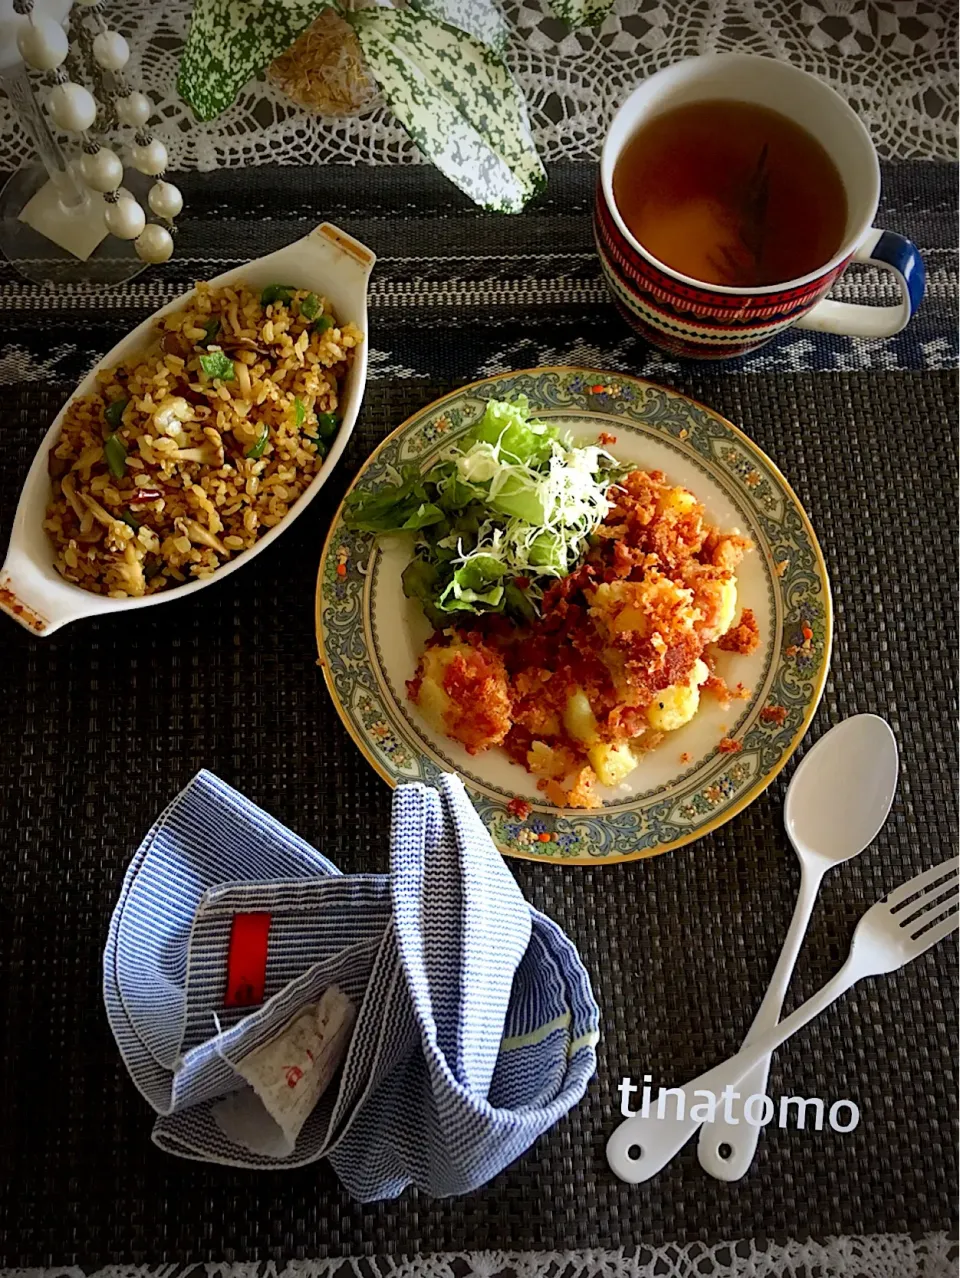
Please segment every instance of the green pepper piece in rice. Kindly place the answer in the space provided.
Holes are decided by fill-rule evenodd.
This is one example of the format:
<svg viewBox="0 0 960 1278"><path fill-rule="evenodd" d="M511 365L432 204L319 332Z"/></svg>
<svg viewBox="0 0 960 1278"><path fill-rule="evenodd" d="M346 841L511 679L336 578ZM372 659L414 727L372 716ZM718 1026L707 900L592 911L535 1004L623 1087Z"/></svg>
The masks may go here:
<svg viewBox="0 0 960 1278"><path fill-rule="evenodd" d="M258 460L262 457L269 439L269 426L263 421L260 428L261 432L259 437L250 449L246 452L245 456L249 459Z"/></svg>
<svg viewBox="0 0 960 1278"><path fill-rule="evenodd" d="M295 429L299 431L303 425L307 412L306 407L299 397L295 397L294 403L295 409Z"/></svg>
<svg viewBox="0 0 960 1278"><path fill-rule="evenodd" d="M120 514L120 519L136 532L141 528L141 522L134 517L129 511Z"/></svg>
<svg viewBox="0 0 960 1278"><path fill-rule="evenodd" d="M118 430L122 422L123 414L129 400L125 398L117 398L109 402L106 406L104 412L105 418L112 431Z"/></svg>
<svg viewBox="0 0 960 1278"><path fill-rule="evenodd" d="M218 335L221 326L221 322L219 318L214 315L204 326L204 336L202 344L206 346L210 345Z"/></svg>
<svg viewBox="0 0 960 1278"><path fill-rule="evenodd" d="M315 333L322 334L334 327L335 323L333 317L327 314L323 314L317 318L312 327Z"/></svg>
<svg viewBox="0 0 960 1278"><path fill-rule="evenodd" d="M299 308L300 314L309 321L316 319L321 309L321 305L320 300L315 293L311 292L300 301Z"/></svg>
<svg viewBox="0 0 960 1278"><path fill-rule="evenodd" d="M336 413L330 412L315 413L319 436L323 439L332 439L337 432L339 425L339 419Z"/></svg>
<svg viewBox="0 0 960 1278"><path fill-rule="evenodd" d="M117 479L122 479L126 473L126 466L127 450L117 434L111 434L104 442L104 455L111 474Z"/></svg>
<svg viewBox="0 0 960 1278"><path fill-rule="evenodd" d="M277 302L281 302L287 305L294 298L295 290L290 286L286 286L278 284L272 284L263 289L261 295L261 305L264 307Z"/></svg>
<svg viewBox="0 0 960 1278"><path fill-rule="evenodd" d="M219 348L215 348L208 353L199 357L199 363L204 373L212 380L231 381L235 380L235 370L233 361Z"/></svg>

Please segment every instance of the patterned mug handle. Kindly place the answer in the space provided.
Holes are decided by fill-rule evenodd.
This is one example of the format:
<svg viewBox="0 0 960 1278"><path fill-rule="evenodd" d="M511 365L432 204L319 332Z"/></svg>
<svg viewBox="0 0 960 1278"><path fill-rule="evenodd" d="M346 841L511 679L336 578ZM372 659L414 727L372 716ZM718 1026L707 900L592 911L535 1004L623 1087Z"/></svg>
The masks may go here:
<svg viewBox="0 0 960 1278"><path fill-rule="evenodd" d="M905 327L917 309L924 295L925 273L922 257L914 244L898 234L872 228L853 255L852 261L871 263L891 272L899 283L902 301L897 305L876 307L824 300L796 322L796 327L857 337L883 338L895 335Z"/></svg>

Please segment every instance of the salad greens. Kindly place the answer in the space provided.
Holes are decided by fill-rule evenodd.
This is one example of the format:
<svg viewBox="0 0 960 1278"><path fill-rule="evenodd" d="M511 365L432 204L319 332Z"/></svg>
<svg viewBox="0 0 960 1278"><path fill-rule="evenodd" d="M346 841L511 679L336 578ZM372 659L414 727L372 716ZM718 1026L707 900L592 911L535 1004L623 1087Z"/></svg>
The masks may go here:
<svg viewBox="0 0 960 1278"><path fill-rule="evenodd" d="M416 466L404 467L395 485L373 492L355 492L348 497L347 527L378 534L414 532L415 556L402 575L405 595L419 600L429 621L439 628L464 621L469 614L500 613L520 621L536 616L546 586L577 568L591 536L610 508L606 490L621 474L614 459L597 446L574 447L554 426L533 418L526 396L509 401L488 401L482 420L423 475Z"/></svg>

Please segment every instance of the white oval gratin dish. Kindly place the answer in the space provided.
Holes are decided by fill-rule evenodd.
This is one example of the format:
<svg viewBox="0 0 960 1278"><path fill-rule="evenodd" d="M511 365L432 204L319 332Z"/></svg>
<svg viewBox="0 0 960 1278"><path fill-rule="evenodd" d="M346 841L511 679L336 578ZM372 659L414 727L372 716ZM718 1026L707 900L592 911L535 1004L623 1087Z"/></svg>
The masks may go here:
<svg viewBox="0 0 960 1278"><path fill-rule="evenodd" d="M367 373L367 284L376 259L372 251L335 226L324 222L304 237L275 252L220 275L210 281L215 287L243 282L256 288L279 282L313 290L327 299L340 322L354 322L364 335L345 380L341 396L342 423L320 471L283 520L264 534L255 544L220 567L212 576L137 598L118 599L95 594L65 580L54 567L55 550L42 525L51 493L47 455L58 438L66 408L76 397L95 393L98 370L114 367L147 350L158 320L188 304L195 290L188 291L138 325L85 376L56 417L42 441L24 483L13 524L7 557L0 571L0 609L36 635L49 636L66 623L94 615L131 610L179 599L210 586L247 563L279 537L317 494L337 464L354 429L364 393Z"/></svg>

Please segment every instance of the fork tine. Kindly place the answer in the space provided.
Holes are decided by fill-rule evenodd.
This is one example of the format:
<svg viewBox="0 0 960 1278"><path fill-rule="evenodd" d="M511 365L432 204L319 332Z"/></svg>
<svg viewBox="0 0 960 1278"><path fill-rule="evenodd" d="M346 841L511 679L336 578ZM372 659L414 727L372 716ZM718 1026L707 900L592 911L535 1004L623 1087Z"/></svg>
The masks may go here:
<svg viewBox="0 0 960 1278"><path fill-rule="evenodd" d="M890 913L895 915L901 910L914 898L928 891L931 887L946 888L951 877L955 880L960 869L960 857L955 857L947 861L932 867L891 891L883 899Z"/></svg>
<svg viewBox="0 0 960 1278"><path fill-rule="evenodd" d="M941 883L928 889L926 893L912 901L909 905L902 907L896 916L899 925L909 930L921 925L923 921L936 917L944 904L955 903L958 899L958 881L955 879L946 883Z"/></svg>
<svg viewBox="0 0 960 1278"><path fill-rule="evenodd" d="M939 923L932 927L925 925L929 930L921 930L918 934L910 938L910 942L913 953L911 957L917 957L946 937L960 926L960 913L955 906Z"/></svg>

